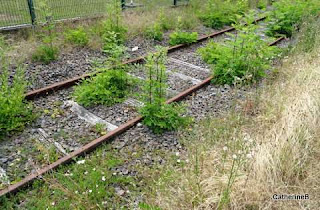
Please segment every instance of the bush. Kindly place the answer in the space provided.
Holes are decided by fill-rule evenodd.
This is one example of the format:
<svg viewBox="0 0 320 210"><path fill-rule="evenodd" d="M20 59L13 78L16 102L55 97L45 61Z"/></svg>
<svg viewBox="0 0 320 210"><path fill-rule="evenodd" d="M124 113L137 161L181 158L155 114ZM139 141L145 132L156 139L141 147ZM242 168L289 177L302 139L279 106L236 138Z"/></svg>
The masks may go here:
<svg viewBox="0 0 320 210"><path fill-rule="evenodd" d="M158 104L147 104L139 110L141 114L144 118L143 123L147 126L155 133L162 133L165 131L170 131L175 130L181 127L185 126L189 124L189 118L184 117L180 116L185 113L185 108L182 106L175 103L171 104L166 104L164 103L160 105Z"/></svg>
<svg viewBox="0 0 320 210"><path fill-rule="evenodd" d="M117 0L112 0L110 4L108 4L107 11L107 19L103 24L102 36L104 37L107 33L111 32L115 34L117 42L120 44L124 43L126 36L127 29L124 25L123 23L122 16L121 2Z"/></svg>
<svg viewBox="0 0 320 210"><path fill-rule="evenodd" d="M104 41L103 52L107 54L108 58L106 60L107 64L112 68L114 66L121 66L121 61L125 58L127 54L126 53L127 48L117 40L117 34L114 32L107 32L104 37Z"/></svg>
<svg viewBox="0 0 320 210"><path fill-rule="evenodd" d="M192 33L176 31L171 34L170 33L170 37L169 44L171 45L186 44L190 44L196 42L198 38L198 33L196 32L192 32Z"/></svg>
<svg viewBox="0 0 320 210"><path fill-rule="evenodd" d="M25 102L25 92L27 83L24 77L24 71L19 67L13 79L12 84L10 84L9 79L9 75L8 71L6 67L2 68L2 73L0 79L0 139L6 135L16 131L21 131L25 125L35 119L35 116L32 111L32 107L31 103Z"/></svg>
<svg viewBox="0 0 320 210"><path fill-rule="evenodd" d="M260 36L255 33L257 26L251 23L249 21L247 26L235 25L236 29L239 31L237 35L231 35L232 39L222 44L211 42L205 47L198 50L198 52L207 63L212 64L213 68L213 75L214 77L213 82L220 84L233 84L236 82L240 81L244 83L248 83L253 82L263 77L266 69L270 68L271 59L275 54L277 52L276 47L271 47L265 41L261 40Z"/></svg>
<svg viewBox="0 0 320 210"><path fill-rule="evenodd" d="M161 41L163 38L163 34L162 29L160 25L160 24L155 23L154 25L146 28L145 33L144 33L147 38L152 39L157 41Z"/></svg>
<svg viewBox="0 0 320 210"><path fill-rule="evenodd" d="M89 41L87 34L81 26L80 28L73 30L68 30L70 31L66 32L65 37L67 41L78 46L80 46L82 47L87 45Z"/></svg>
<svg viewBox="0 0 320 210"><path fill-rule="evenodd" d="M57 59L58 55L58 48L57 48L53 46L47 45L43 44L45 45L40 45L36 50L34 54L32 55L32 59L33 61L42 62L46 64L48 64L52 61Z"/></svg>
<svg viewBox="0 0 320 210"><path fill-rule="evenodd" d="M85 80L79 85L75 89L73 94L76 101L80 104L86 106L101 104L105 105L110 106L114 104L119 103L124 101L128 93L130 85L130 79L128 75L121 69L115 69L113 70L109 70L105 72L101 73L94 77Z"/></svg>
<svg viewBox="0 0 320 210"><path fill-rule="evenodd" d="M275 9L270 13L268 18L269 20L267 35L272 36L279 36L284 35L288 37L291 37L294 31L301 23L303 18L307 15L318 15L320 7L319 2L315 1L293 0L281 0L273 4Z"/></svg>
<svg viewBox="0 0 320 210"><path fill-rule="evenodd" d="M161 48L157 48L158 52L151 54L147 57L146 67L147 71L147 79L144 84L142 98L145 105L139 110L140 114L144 117L143 123L149 127L154 133L161 133L165 131L169 131L174 130L189 123L190 119L181 115L185 112L184 107L177 104L165 104L166 88L167 88L166 81L166 65L165 67L167 49Z"/></svg>
<svg viewBox="0 0 320 210"><path fill-rule="evenodd" d="M206 9L198 14L199 19L202 21L205 26L210 27L215 29L219 29L226 25L230 25L235 22L237 14L238 15L240 15L244 13L248 8L247 2L245 1L241 1L233 2L218 0L210 0L207 4Z"/></svg>

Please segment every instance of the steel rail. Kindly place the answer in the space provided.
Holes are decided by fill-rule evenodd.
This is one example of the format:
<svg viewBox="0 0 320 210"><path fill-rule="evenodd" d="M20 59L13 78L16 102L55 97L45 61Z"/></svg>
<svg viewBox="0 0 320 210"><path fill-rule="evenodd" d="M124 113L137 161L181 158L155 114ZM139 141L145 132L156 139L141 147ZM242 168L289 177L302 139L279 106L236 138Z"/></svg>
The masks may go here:
<svg viewBox="0 0 320 210"><path fill-rule="evenodd" d="M94 76L99 73L99 71L87 74L85 74L69 79L59 82L53 84L39 89L28 92L24 97L28 100L32 100L37 97L46 95L57 90L69 87L84 79ZM198 38L196 42L191 44L181 44L173 46L168 48L168 53L171 53L177 50L190 46L190 45L202 42L214 37L218 36L227 32L230 32L236 29L233 27L229 27L229 28L207 35L202 36ZM132 64L142 63L144 62L147 55L146 55L135 58L126 61L122 63L123 65ZM263 18L256 19L255 22L256 23L265 19L267 17L261 17Z"/></svg>
<svg viewBox="0 0 320 210"><path fill-rule="evenodd" d="M17 183L11 185L4 189L0 190L0 197L9 194L15 193L33 182L34 180L50 171L55 169L64 164L71 162L74 158L82 156L92 151L99 146L104 143L110 142L114 138L123 133L137 124L143 120L143 116L139 116L127 122L120 126L116 129L103 136L96 139L85 145L79 149L63 157L51 164L46 166L43 168L29 175ZM185 97L206 86L210 84L213 77L211 76L199 83L199 84L195 85L184 91L180 93L174 97L166 101L166 103L178 102L185 98ZM269 46L275 45L279 42L285 38L282 37L269 44Z"/></svg>

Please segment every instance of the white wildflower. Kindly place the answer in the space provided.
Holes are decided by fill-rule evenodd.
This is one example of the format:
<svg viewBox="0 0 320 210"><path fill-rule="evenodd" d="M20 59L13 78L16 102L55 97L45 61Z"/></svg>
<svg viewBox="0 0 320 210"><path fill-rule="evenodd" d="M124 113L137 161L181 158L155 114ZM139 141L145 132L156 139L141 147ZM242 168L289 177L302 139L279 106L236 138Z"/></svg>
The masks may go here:
<svg viewBox="0 0 320 210"><path fill-rule="evenodd" d="M250 154L247 154L247 158L250 159L252 159L252 154L248 153Z"/></svg>
<svg viewBox="0 0 320 210"><path fill-rule="evenodd" d="M92 190L89 190L89 193L92 193Z"/></svg>
<svg viewBox="0 0 320 210"><path fill-rule="evenodd" d="M228 149L227 145L226 147L225 145L223 148L223 151L227 151Z"/></svg>
<svg viewBox="0 0 320 210"><path fill-rule="evenodd" d="M87 175L88 173L88 171L86 171L85 170L84 175Z"/></svg>
<svg viewBox="0 0 320 210"><path fill-rule="evenodd" d="M102 181L106 181L106 179L104 175L102 178Z"/></svg>
<svg viewBox="0 0 320 210"><path fill-rule="evenodd" d="M75 190L75 194L78 194L80 192L76 191Z"/></svg>
<svg viewBox="0 0 320 210"><path fill-rule="evenodd" d="M55 204L55 202L52 202L51 205L54 206Z"/></svg>
<svg viewBox="0 0 320 210"><path fill-rule="evenodd" d="M234 159L237 159L237 155L233 154L235 155L232 155L233 160Z"/></svg>
<svg viewBox="0 0 320 210"><path fill-rule="evenodd" d="M181 154L178 152L176 152L176 156L179 156Z"/></svg>
<svg viewBox="0 0 320 210"><path fill-rule="evenodd" d="M85 162L85 160L79 160L81 161L77 161L77 164L81 165L79 164L84 164Z"/></svg>
<svg viewBox="0 0 320 210"><path fill-rule="evenodd" d="M176 161L179 163L182 161L179 159Z"/></svg>

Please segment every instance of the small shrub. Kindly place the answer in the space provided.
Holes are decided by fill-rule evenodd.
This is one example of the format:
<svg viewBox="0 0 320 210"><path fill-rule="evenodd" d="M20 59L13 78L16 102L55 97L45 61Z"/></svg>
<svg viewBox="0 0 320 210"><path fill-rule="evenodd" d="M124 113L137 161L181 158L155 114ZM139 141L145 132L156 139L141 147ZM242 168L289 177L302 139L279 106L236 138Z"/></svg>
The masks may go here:
<svg viewBox="0 0 320 210"><path fill-rule="evenodd" d="M94 77L85 80L79 85L75 89L73 94L76 101L85 106L88 106L100 104L110 106L114 104L119 103L124 101L128 93L130 84L130 79L128 75L121 69L116 69L112 70L109 70L105 72L101 73Z"/></svg>
<svg viewBox="0 0 320 210"><path fill-rule="evenodd" d="M155 23L154 25L146 28L145 32L145 36L150 39L156 40L157 41L161 41L163 38L163 34L162 29L160 25L160 24Z"/></svg>
<svg viewBox="0 0 320 210"><path fill-rule="evenodd" d="M147 126L155 133L162 133L165 131L172 131L189 124L189 118L183 117L182 116L185 112L186 111L184 107L175 103L170 104L166 104L164 103L160 105L158 104L148 104L146 105L142 108L140 110L141 115L144 117L143 123Z"/></svg>
<svg viewBox="0 0 320 210"><path fill-rule="evenodd" d="M274 3L274 8L268 17L269 21L268 26L267 35L272 36L277 36L284 35L288 37L291 37L295 29L301 24L304 17L308 15L318 15L320 7L319 2L314 1L294 0L281 0Z"/></svg>
<svg viewBox="0 0 320 210"><path fill-rule="evenodd" d="M124 57L126 57L126 52L127 48L121 43L119 41L117 38L117 34L114 32L107 32L104 36L104 41L103 52L107 54L108 58L107 57L107 62L110 67L117 65L121 65L121 62Z"/></svg>
<svg viewBox="0 0 320 210"><path fill-rule="evenodd" d="M9 74L7 68L3 67L0 71L2 70L2 73L0 77L0 139L6 135L13 133L11 132L21 131L24 127L24 126L36 118L32 111L32 107L31 103L25 102L25 92L27 83L24 77L24 70L20 67L18 68L16 73L11 84L10 85L9 78Z"/></svg>
<svg viewBox="0 0 320 210"><path fill-rule="evenodd" d="M143 87L144 93L141 95L145 105L139 110L140 114L144 117L143 123L149 127L154 133L161 133L167 131L175 130L180 127L188 124L190 119L186 117L182 117L182 115L185 111L184 107L180 105L176 104L165 104L166 86L166 65L165 67L167 49L162 48L158 48L158 52L151 54L147 57L147 61L146 65L147 69L147 79Z"/></svg>
<svg viewBox="0 0 320 210"><path fill-rule="evenodd" d="M46 64L48 64L52 61L57 59L58 55L58 48L50 46L51 45L40 45L36 50L32 56L32 59L33 61L42 62Z"/></svg>
<svg viewBox="0 0 320 210"><path fill-rule="evenodd" d="M32 60L35 61L42 62L46 64L50 63L52 61L57 59L59 51L57 47L55 46L54 42L56 38L55 27L55 23L53 18L52 9L49 5L47 0L45 0L39 2L39 11L42 17L46 17L46 21L43 28L44 30L44 35L42 38L42 42L43 44L38 47L32 56ZM39 23L38 20L37 23Z"/></svg>
<svg viewBox="0 0 320 210"><path fill-rule="evenodd" d="M116 51L115 47L116 48L119 46L121 46L118 40L117 39L117 34L114 32L106 32L106 33L103 38L104 40L103 50L105 53L109 55L109 54L113 54L114 51Z"/></svg>
<svg viewBox="0 0 320 210"><path fill-rule="evenodd" d="M78 46L80 46L82 47L87 45L89 41L87 33L86 33L82 27L79 28L74 30L68 30L70 31L66 32L65 37L67 41Z"/></svg>
<svg viewBox="0 0 320 210"><path fill-rule="evenodd" d="M255 33L257 26L251 23L252 18L250 21L247 21L248 26L243 26L239 24L235 25L236 29L239 31L237 35L231 35L232 39L222 44L211 42L205 47L198 50L198 52L207 63L212 64L213 68L213 75L214 77L213 82L220 84L233 84L238 81L245 83L253 82L263 77L266 69L270 68L271 58L277 53L276 47L271 47Z"/></svg>
<svg viewBox="0 0 320 210"><path fill-rule="evenodd" d="M103 24L102 36L104 37L107 33L111 32L115 34L116 35L116 39L119 44L121 44L125 41L127 29L124 25L123 23L122 16L121 2L117 0L112 0L112 1L109 5L108 3L107 12L107 19Z"/></svg>
<svg viewBox="0 0 320 210"><path fill-rule="evenodd" d="M226 25L230 25L235 22L237 14L238 15L240 15L244 13L248 8L247 2L245 1L240 1L234 2L218 0L209 0L208 2L205 10L199 12L198 16L205 26L217 29L221 28Z"/></svg>
<svg viewBox="0 0 320 210"><path fill-rule="evenodd" d="M198 33L196 32L192 32L192 33L176 31L171 34L170 33L170 37L169 44L171 45L186 44L190 44L196 42L198 38Z"/></svg>

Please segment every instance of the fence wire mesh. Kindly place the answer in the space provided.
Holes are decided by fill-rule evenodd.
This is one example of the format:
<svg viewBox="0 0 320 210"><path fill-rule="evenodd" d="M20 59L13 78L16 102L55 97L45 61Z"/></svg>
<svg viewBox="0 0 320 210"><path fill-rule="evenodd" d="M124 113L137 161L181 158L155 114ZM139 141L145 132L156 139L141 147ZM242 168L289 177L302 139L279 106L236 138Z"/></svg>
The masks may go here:
<svg viewBox="0 0 320 210"><path fill-rule="evenodd" d="M6 29L14 27L18 27L28 25L32 25L33 21L40 23L45 21L48 15L55 20L64 20L78 18L86 18L97 17L105 15L107 6L109 4L115 0L0 0L0 29ZM186 2L189 0L125 0L125 5L129 8L137 6L143 6L149 8L155 6L168 6L176 4L178 5Z"/></svg>

